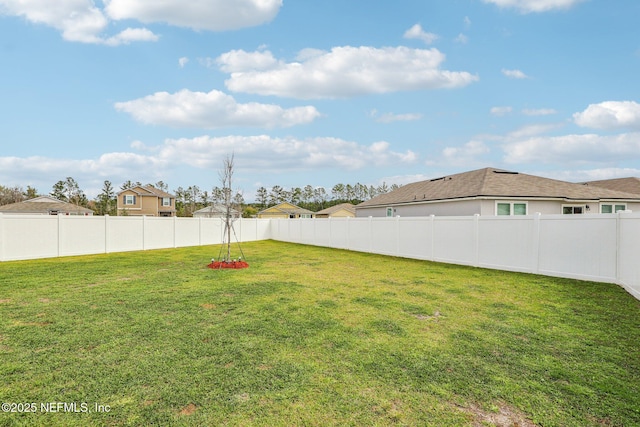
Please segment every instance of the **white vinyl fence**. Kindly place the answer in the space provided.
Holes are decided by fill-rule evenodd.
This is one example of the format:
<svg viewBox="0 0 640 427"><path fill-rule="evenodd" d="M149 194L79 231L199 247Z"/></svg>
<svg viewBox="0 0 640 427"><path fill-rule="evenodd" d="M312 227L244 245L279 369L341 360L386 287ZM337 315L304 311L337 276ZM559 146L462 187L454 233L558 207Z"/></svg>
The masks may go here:
<svg viewBox="0 0 640 427"><path fill-rule="evenodd" d="M88 216L6 215L0 214L0 261L31 259L66 256L180 247L218 244L222 242L224 223L220 218L173 218L123 216L119 217L107 216ZM269 239L269 220L255 219L240 219L234 222L234 230L239 241L243 242Z"/></svg>
<svg viewBox="0 0 640 427"><path fill-rule="evenodd" d="M640 214L619 213L608 215L540 215L505 217L488 216L446 217L435 216L423 217L275 220L271 220L270 237L275 240L344 249L481 267L620 284L635 297L640 299Z"/></svg>
<svg viewBox="0 0 640 427"><path fill-rule="evenodd" d="M504 270L534 273L551 276L573 278L619 284L640 300L640 213L621 213L616 214L590 215L540 215L505 217L486 216L460 217L435 217L303 219L239 219L233 224L239 242L273 239L282 241ZM181 218L86 216L0 215L0 261L4 261L217 244L222 242L223 220L214 218Z"/></svg>

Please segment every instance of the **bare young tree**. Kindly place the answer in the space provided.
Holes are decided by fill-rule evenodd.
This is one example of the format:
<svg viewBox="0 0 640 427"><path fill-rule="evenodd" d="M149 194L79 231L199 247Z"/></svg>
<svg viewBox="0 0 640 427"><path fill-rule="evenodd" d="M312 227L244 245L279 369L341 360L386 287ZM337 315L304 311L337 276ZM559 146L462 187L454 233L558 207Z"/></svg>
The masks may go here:
<svg viewBox="0 0 640 427"><path fill-rule="evenodd" d="M226 157L223 161L223 168L219 173L219 175L222 186L220 197L221 197L220 203L224 206L225 214L225 229L224 231L227 249L226 257L225 261L231 261L231 234L234 216L234 211L240 211L243 198L241 192L234 192L232 185L234 170L234 153Z"/></svg>

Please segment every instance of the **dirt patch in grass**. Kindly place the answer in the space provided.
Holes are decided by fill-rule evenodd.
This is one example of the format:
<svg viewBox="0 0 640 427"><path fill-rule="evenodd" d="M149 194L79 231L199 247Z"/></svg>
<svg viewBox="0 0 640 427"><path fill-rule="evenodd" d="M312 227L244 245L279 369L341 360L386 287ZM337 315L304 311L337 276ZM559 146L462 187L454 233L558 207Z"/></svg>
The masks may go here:
<svg viewBox="0 0 640 427"><path fill-rule="evenodd" d="M215 304L205 303L200 305L202 307L209 310L217 308Z"/></svg>
<svg viewBox="0 0 640 427"><path fill-rule="evenodd" d="M464 407L458 407L461 411L473 416L472 426L477 427L484 427L488 426L501 427L538 427L519 410L501 401L496 410L492 411L485 410L474 404Z"/></svg>
<svg viewBox="0 0 640 427"><path fill-rule="evenodd" d="M197 406L195 405L196 404L190 403L179 411L179 415L186 416L192 415L197 409Z"/></svg>
<svg viewBox="0 0 640 427"><path fill-rule="evenodd" d="M436 320L436 321L441 317L441 313L439 311L435 311L433 315L430 316L428 315L419 314L415 315L416 318L420 320Z"/></svg>
<svg viewBox="0 0 640 427"><path fill-rule="evenodd" d="M0 304L6 303L10 303L12 301L9 299L0 299Z"/></svg>

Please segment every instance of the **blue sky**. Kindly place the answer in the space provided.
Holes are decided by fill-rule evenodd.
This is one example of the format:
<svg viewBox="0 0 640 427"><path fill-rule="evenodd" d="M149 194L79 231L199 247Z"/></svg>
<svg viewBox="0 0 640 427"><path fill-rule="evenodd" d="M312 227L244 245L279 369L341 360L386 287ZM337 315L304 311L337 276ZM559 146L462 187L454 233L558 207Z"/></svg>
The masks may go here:
<svg viewBox="0 0 640 427"><path fill-rule="evenodd" d="M323 186L328 189L338 183L373 185L410 182L490 166L572 181L640 175L640 3L636 0L403 0L394 1L336 0L164 0L0 0L2 71L0 105L2 148L0 152L0 186L32 186L47 194L55 183L71 175L90 198L96 197L107 179L118 189L127 180L153 183L162 180L172 189L197 185L202 191L220 185L218 172L226 155L235 153L235 183L250 201L258 187Z"/></svg>

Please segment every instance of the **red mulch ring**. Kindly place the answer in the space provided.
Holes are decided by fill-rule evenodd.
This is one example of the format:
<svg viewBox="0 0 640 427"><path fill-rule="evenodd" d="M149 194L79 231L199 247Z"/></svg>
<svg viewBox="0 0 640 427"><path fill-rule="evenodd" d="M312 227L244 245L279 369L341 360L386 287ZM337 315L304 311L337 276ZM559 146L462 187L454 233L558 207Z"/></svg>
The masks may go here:
<svg viewBox="0 0 640 427"><path fill-rule="evenodd" d="M216 261L209 264L208 263L208 267L212 269L239 269L248 268L249 264L244 261Z"/></svg>

